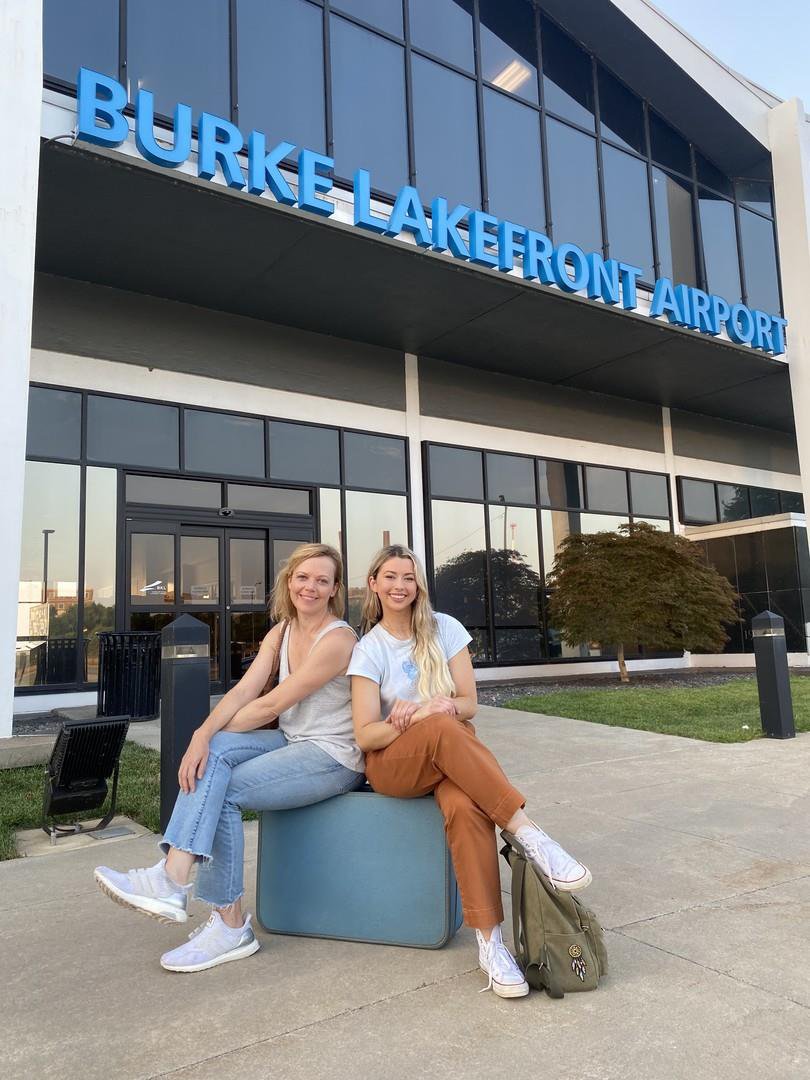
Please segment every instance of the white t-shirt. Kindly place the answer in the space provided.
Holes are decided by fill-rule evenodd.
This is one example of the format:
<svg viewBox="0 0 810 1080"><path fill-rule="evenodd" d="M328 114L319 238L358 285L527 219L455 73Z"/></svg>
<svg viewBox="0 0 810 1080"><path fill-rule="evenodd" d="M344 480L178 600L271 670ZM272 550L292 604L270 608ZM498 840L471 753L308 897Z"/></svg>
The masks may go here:
<svg viewBox="0 0 810 1080"><path fill-rule="evenodd" d="M346 675L364 676L380 686L381 716L387 717L397 699L419 701L417 689L418 671L412 657L413 639L401 640L391 635L378 623L356 644ZM441 613L435 613L439 644L448 662L472 641L471 636L460 622L451 616Z"/></svg>

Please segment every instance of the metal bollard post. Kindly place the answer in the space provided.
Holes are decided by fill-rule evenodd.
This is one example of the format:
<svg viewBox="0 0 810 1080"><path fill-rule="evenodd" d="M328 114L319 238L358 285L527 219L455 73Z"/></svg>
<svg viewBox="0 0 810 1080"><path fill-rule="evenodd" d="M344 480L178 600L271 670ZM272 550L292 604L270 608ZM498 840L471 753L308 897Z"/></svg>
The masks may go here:
<svg viewBox="0 0 810 1080"><path fill-rule="evenodd" d="M161 671L161 751L160 818L161 831L165 832L179 789L177 774L179 765L193 732L207 716L210 710L210 632L208 626L190 615L184 613L162 630Z"/></svg>
<svg viewBox="0 0 810 1080"><path fill-rule="evenodd" d="M769 611L765 611L753 618L751 622L755 656L757 683L763 733L769 737L782 739L795 737L795 729L787 657L787 651L783 618Z"/></svg>

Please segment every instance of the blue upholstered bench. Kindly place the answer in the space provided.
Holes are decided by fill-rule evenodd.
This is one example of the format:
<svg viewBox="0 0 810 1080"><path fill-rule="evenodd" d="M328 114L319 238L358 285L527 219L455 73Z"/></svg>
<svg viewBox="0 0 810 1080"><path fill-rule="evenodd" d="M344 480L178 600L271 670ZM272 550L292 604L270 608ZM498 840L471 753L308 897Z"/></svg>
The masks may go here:
<svg viewBox="0 0 810 1080"><path fill-rule="evenodd" d="M384 797L366 788L300 809L265 812L260 815L258 851L256 914L261 927L271 932L427 948L442 948L461 926L462 914L455 876L446 843L442 816L432 796L407 800Z"/></svg>

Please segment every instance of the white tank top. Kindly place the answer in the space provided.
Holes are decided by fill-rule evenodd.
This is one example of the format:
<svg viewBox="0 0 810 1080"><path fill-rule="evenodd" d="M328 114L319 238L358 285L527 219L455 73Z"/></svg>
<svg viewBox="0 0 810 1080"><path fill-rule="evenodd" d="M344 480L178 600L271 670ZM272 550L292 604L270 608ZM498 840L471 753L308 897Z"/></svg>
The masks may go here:
<svg viewBox="0 0 810 1080"><path fill-rule="evenodd" d="M290 742L310 740L347 768L357 772L364 771L364 756L355 743L352 717L350 679L345 674L334 678L279 716L279 728ZM280 653L279 682L283 682L290 674L288 651L290 628L289 623L284 632ZM312 649L329 632L341 627L352 628L343 620L334 620L320 631L313 642Z"/></svg>

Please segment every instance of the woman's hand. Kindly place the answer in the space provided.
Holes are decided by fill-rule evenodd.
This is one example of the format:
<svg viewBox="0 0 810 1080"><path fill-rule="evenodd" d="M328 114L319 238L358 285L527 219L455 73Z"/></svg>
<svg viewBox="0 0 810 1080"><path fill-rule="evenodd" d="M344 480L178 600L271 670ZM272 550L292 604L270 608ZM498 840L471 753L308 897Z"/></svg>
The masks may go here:
<svg viewBox="0 0 810 1080"><path fill-rule="evenodd" d="M397 699L388 716L385 721L392 725L400 735L407 729L411 722L414 715L420 710L420 703L399 699Z"/></svg>
<svg viewBox="0 0 810 1080"><path fill-rule="evenodd" d="M442 695L438 695L419 705L417 712L411 718L411 723L418 722L436 714L446 714L454 717L457 716L457 709L454 699Z"/></svg>
<svg viewBox="0 0 810 1080"><path fill-rule="evenodd" d="M193 734L188 747L181 761L178 772L178 779L181 790L186 794L194 792L197 780L203 778L209 754L209 738L199 727Z"/></svg>

